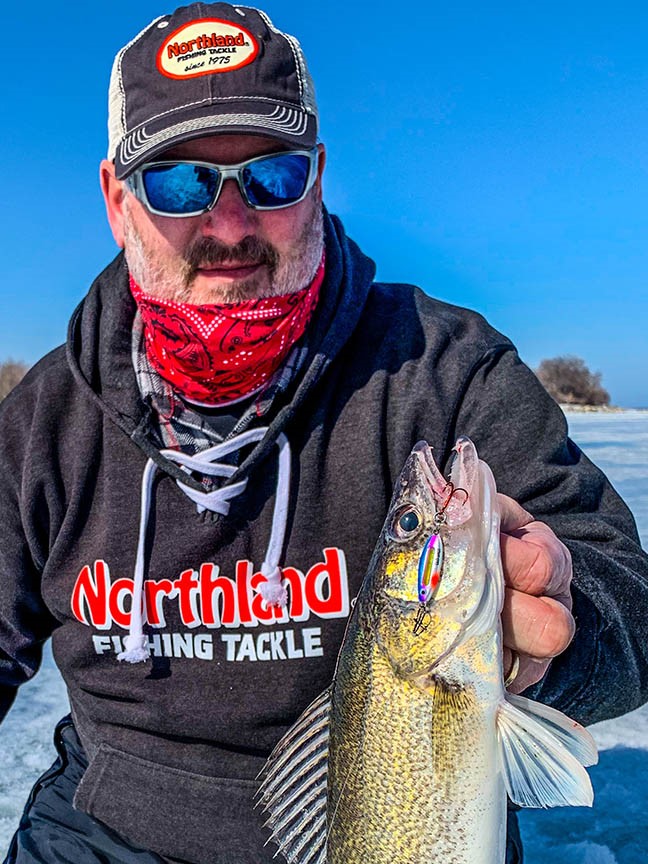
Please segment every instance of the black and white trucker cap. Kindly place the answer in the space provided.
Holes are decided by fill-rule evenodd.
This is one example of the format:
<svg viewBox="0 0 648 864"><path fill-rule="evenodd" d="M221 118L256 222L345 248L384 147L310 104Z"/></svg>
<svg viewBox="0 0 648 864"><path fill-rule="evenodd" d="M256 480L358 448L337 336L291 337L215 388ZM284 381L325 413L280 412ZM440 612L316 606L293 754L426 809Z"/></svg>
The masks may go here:
<svg viewBox="0 0 648 864"><path fill-rule="evenodd" d="M109 90L109 159L115 162L117 179L124 179L140 166L174 144L215 133L261 134L277 138L297 149L308 149L317 142L318 116L313 85L299 42L293 37L276 29L265 13L258 9L219 3L194 3L154 20L119 52L114 61Z"/></svg>

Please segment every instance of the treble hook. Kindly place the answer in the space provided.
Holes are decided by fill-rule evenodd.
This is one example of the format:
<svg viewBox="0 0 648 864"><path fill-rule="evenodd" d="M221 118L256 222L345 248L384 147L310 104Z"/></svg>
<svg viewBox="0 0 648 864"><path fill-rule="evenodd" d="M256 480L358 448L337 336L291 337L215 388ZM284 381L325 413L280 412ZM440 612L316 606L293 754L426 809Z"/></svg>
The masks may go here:
<svg viewBox="0 0 648 864"><path fill-rule="evenodd" d="M417 611L413 629L413 635L417 636L426 631L430 625L431 617L424 603L421 603Z"/></svg>

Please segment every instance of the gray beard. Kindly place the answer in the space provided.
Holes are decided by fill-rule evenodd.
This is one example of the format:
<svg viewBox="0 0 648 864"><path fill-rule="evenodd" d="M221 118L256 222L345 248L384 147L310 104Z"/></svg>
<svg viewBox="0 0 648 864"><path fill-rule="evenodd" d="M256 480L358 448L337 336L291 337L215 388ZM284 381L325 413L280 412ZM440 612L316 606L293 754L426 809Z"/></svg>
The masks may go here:
<svg viewBox="0 0 648 864"><path fill-rule="evenodd" d="M270 244L248 236L232 247L210 238L202 238L194 243L184 256L175 259L171 268L152 250L147 247L132 218L127 195L124 211L124 249L129 272L143 292L157 298L187 303L229 303L293 293L312 283L322 258L324 247L323 211L319 200L314 197L312 213L288 255L282 255ZM218 288L217 296L193 298L192 285L197 268L205 261L216 264L234 260L243 263L265 263L270 273L270 287L253 277Z"/></svg>

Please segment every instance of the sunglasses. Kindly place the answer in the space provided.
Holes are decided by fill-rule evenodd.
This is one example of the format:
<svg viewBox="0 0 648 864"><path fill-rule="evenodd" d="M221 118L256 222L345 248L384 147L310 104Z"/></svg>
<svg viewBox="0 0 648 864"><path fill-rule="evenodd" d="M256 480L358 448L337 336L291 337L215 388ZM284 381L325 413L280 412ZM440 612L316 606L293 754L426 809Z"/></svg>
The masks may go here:
<svg viewBox="0 0 648 864"><path fill-rule="evenodd" d="M317 176L318 150L316 146L310 150L288 151L256 157L235 165L219 165L211 163L176 160L146 163L126 180L127 187L154 214L175 217L185 217L203 214L215 206L225 180L232 179L236 181L243 199L248 206L257 210L272 210L286 208L303 200L313 185Z"/></svg>

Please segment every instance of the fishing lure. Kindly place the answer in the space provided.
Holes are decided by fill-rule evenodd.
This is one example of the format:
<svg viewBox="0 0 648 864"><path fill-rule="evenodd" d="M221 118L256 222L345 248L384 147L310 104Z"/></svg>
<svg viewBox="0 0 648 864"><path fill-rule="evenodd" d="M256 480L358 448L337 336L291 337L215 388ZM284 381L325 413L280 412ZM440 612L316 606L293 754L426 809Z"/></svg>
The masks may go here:
<svg viewBox="0 0 648 864"><path fill-rule="evenodd" d="M450 481L446 488L450 490L443 503L434 516L433 531L425 544L419 560L417 594L420 605L414 621L413 634L418 635L426 630L429 625L430 618L428 607L437 592L442 576L444 557L444 543L442 532L447 520L446 510L453 496L460 492L464 493L466 497L464 503L468 500L468 493L463 488L456 488Z"/></svg>

